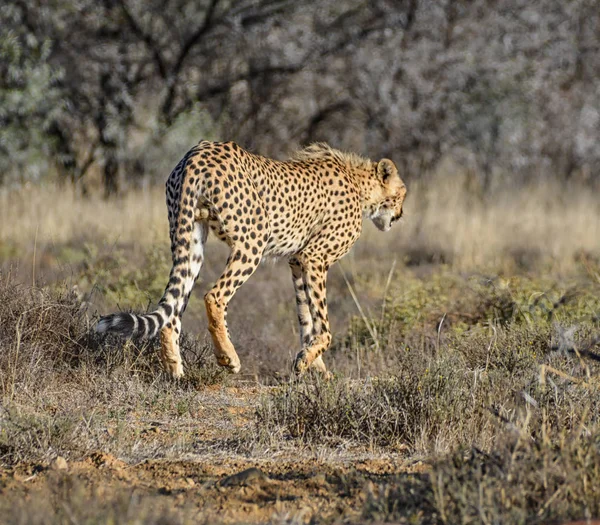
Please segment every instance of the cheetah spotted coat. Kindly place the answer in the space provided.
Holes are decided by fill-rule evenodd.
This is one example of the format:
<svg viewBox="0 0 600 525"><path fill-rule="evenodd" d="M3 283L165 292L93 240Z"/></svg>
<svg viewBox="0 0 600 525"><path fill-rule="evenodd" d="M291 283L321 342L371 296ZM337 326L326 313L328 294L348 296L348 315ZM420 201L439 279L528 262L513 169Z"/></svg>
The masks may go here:
<svg viewBox="0 0 600 525"><path fill-rule="evenodd" d="M204 247L210 230L231 248L224 272L204 298L216 358L219 364L235 373L240 370L240 361L229 336L226 320L227 305L237 290L254 272L264 257L275 257L288 259L295 289L302 348L295 361L295 372L301 373L311 366L327 374L321 355L331 343L326 296L326 278L329 267L348 252L361 234L363 218L370 218L380 230L386 231L401 217L406 188L393 162L387 159L376 162L331 148L325 144L314 144L296 153L291 159L281 162L250 153L236 144L202 141L190 150L177 165L167 180L166 193L173 264L167 286L156 310L148 314L118 313L101 318L97 326L99 333L114 332L127 337L152 337L160 334L162 364L174 378L184 375L179 348L181 319L204 260Z"/></svg>

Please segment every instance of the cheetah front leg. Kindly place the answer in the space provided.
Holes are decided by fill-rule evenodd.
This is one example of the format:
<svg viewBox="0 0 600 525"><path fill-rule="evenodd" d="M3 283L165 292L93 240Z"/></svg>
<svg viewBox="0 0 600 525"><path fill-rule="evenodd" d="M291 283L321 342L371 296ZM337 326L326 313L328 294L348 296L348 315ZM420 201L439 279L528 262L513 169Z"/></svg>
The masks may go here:
<svg viewBox="0 0 600 525"><path fill-rule="evenodd" d="M302 277L304 285L303 289L312 320L312 331L309 337L304 337L302 342L303 347L296 357L294 366L297 374L303 374L311 365L328 375L322 359L322 353L329 348L332 338L329 325L326 296L326 287L327 267L321 259L305 259L302 263ZM298 279L294 278L295 284Z"/></svg>
<svg viewBox="0 0 600 525"><path fill-rule="evenodd" d="M310 309L308 295L306 289L306 285L304 281L302 265L298 259L292 258L289 263L292 273L293 282L295 291L300 334L300 343L301 347L310 346L313 335L313 318ZM321 355L320 355L313 360L310 366L314 368L327 377L330 377Z"/></svg>

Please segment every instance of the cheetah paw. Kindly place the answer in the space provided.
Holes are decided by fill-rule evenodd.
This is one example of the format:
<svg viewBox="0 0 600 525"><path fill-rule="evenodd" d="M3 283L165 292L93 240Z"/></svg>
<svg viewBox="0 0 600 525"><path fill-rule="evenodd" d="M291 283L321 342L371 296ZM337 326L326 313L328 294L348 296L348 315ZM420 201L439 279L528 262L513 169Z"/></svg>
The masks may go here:
<svg viewBox="0 0 600 525"><path fill-rule="evenodd" d="M163 366L166 372L170 375L172 379L179 379L183 377L184 373L182 363L179 361L165 359L163 362Z"/></svg>
<svg viewBox="0 0 600 525"><path fill-rule="evenodd" d="M239 358L233 359L226 355L221 356L217 357L217 361L218 365L223 367L227 369L231 373L236 374L240 372L241 368L241 363L239 360Z"/></svg>
<svg viewBox="0 0 600 525"><path fill-rule="evenodd" d="M294 369L295 373L299 376L304 374L308 370L309 366L306 353L307 352L303 351L296 356L294 364Z"/></svg>

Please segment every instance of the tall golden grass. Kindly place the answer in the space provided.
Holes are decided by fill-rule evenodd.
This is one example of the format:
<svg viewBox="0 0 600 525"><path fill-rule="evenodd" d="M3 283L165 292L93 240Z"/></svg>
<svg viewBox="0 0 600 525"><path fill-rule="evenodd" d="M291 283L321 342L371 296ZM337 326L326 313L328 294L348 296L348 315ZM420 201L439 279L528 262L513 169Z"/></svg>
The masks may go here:
<svg viewBox="0 0 600 525"><path fill-rule="evenodd" d="M0 242L10 243L22 248L32 247L37 236L37 242L43 244L54 243L58 244L72 242L80 239L95 238L101 240L147 244L155 242L165 242L168 238L168 229L164 193L161 187L129 192L110 200L103 199L100 195L81 197L75 189L69 185L61 186L52 185L42 186L31 185L17 190L0 190Z"/></svg>
<svg viewBox="0 0 600 525"><path fill-rule="evenodd" d="M422 253L423 260L438 257L457 268L501 265L509 257L532 257L552 262L557 269L568 270L580 254L600 256L600 199L584 186L568 186L552 181L511 190L499 190L492 196L482 197L471 191L466 177L454 175L419 181L408 181L409 192L405 207L405 218L390 234L382 234L367 226L358 250L377 250L379 255L392 255L400 261L408 254ZM10 246L21 258L30 255L36 245L38 252L48 246L88 241L143 245L166 244L169 237L163 188L132 191L112 200L105 200L99 196L82 197L70 186L31 186L16 190L0 190L0 245Z"/></svg>
<svg viewBox="0 0 600 525"><path fill-rule="evenodd" d="M568 269L580 254L600 255L600 200L588 188L581 186L570 187L551 181L511 190L505 189L484 198L465 190L470 186L464 178L455 177L448 179L439 179L433 183L414 183L412 187L413 193L407 202L407 218L402 231L406 246L424 245L448 255L453 265L459 267L496 266L513 257L530 256L551 262L559 269Z"/></svg>

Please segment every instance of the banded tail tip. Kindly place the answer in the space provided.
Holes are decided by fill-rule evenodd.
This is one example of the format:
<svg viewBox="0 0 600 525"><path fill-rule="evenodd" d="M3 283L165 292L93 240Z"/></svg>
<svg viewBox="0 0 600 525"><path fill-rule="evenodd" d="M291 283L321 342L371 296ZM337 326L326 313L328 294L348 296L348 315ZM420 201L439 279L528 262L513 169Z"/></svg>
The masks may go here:
<svg viewBox="0 0 600 525"><path fill-rule="evenodd" d="M101 317L96 326L96 332L100 334L104 334L109 332L113 332L121 334L125 336L130 336L133 334L135 327L135 319L131 314L125 313L121 313L117 314L112 314L107 316Z"/></svg>
<svg viewBox="0 0 600 525"><path fill-rule="evenodd" d="M112 323L112 316L103 316L105 317L101 317L96 326L95 331L100 334L103 334L109 331L110 331L110 327Z"/></svg>

